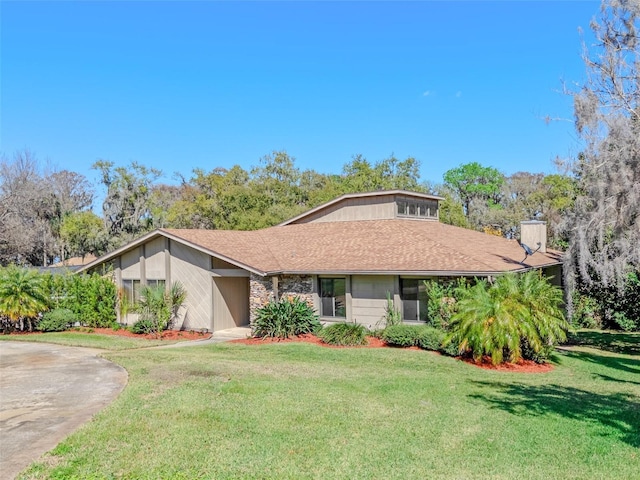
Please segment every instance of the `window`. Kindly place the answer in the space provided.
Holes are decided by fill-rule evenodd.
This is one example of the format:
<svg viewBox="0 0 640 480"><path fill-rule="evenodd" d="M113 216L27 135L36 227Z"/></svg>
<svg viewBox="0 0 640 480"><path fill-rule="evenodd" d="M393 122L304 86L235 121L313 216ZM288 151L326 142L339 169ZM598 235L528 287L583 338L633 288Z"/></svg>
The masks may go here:
<svg viewBox="0 0 640 480"><path fill-rule="evenodd" d="M346 286L345 278L321 278L319 281L320 285L321 316L330 317L337 317L346 318Z"/></svg>
<svg viewBox="0 0 640 480"><path fill-rule="evenodd" d="M122 279L123 294L124 294L123 298L127 301L129 305L134 305L139 301L140 295L140 280L126 279Z"/></svg>
<svg viewBox="0 0 640 480"><path fill-rule="evenodd" d="M398 216L403 216L423 218L429 218L433 219L437 218L438 203L434 200L426 200L404 199L397 201L397 212Z"/></svg>
<svg viewBox="0 0 640 480"><path fill-rule="evenodd" d="M147 279L147 286L152 287L162 286L163 288L165 285L165 280L163 279Z"/></svg>
<svg viewBox="0 0 640 480"><path fill-rule="evenodd" d="M401 296L403 307L403 319L407 321L426 321L428 316L427 307L427 300L426 287L423 279L406 279L400 278Z"/></svg>

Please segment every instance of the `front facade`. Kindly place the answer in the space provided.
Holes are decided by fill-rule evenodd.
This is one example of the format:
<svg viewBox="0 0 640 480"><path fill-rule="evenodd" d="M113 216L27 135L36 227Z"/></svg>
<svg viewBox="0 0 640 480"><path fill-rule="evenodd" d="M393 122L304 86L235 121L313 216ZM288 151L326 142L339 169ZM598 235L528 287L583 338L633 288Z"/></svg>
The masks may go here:
<svg viewBox="0 0 640 480"><path fill-rule="evenodd" d="M546 251L546 244L523 262L524 250L514 241L443 224L438 221L438 197L402 191L388 191L346 195L274 227L255 231L157 230L88 264L81 271L110 271L117 285L120 298L118 317L121 323L132 323L137 318L125 307L137 301L140 285L168 285L179 280L187 291L186 303L174 328L215 331L238 326L249 325L257 309L273 299L295 296L303 299L315 308L322 321L345 321L361 323L370 328L383 327L389 299L407 323L426 321L425 289L423 280L433 279L448 280L459 277L491 277L507 271L524 271L537 267L558 281L561 277L561 258L559 252ZM539 239L540 224L535 223L535 233Z"/></svg>

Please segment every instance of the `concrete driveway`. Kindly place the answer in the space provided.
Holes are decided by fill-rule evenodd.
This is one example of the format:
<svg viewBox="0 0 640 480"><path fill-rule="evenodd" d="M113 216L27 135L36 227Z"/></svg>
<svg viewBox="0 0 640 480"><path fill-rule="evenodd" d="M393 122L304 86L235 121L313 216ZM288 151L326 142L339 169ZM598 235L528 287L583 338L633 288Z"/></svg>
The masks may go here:
<svg viewBox="0 0 640 480"><path fill-rule="evenodd" d="M17 474L43 454L53 448L62 440L99 411L113 401L126 385L127 373L123 368L97 356L102 350L33 343L1 341L0 346L0 473L1 479L13 479Z"/></svg>

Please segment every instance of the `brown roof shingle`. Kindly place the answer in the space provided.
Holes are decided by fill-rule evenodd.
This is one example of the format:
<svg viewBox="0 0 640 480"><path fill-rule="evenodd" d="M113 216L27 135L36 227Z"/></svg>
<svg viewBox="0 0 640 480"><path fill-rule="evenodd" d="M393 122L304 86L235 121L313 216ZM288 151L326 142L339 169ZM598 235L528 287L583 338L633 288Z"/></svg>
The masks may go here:
<svg viewBox="0 0 640 480"><path fill-rule="evenodd" d="M215 254L264 273L382 273L386 272L411 273L487 275L561 263L561 253L548 250L546 254L538 252L526 259L526 267L519 262L525 257L524 252L517 242L471 230L429 221L399 219L343 222L306 223L278 226L255 231L162 230L170 235L206 249Z"/></svg>

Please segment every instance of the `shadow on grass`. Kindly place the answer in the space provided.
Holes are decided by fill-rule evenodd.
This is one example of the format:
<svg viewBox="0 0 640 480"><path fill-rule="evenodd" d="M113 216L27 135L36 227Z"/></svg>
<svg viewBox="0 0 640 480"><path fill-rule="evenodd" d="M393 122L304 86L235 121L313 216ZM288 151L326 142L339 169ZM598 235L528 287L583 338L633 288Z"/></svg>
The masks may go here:
<svg viewBox="0 0 640 480"><path fill-rule="evenodd" d="M575 345L587 346L615 353L630 355L640 355L640 333L609 332L605 331L587 330L583 330L572 334L569 343Z"/></svg>
<svg viewBox="0 0 640 480"><path fill-rule="evenodd" d="M637 375L640 380L640 358L636 359L632 358L616 356L602 355L596 353L572 350L567 349L563 352L564 356L578 359L583 361L600 365L612 369Z"/></svg>
<svg viewBox="0 0 640 480"><path fill-rule="evenodd" d="M600 425L617 434L619 439L635 448L640 447L640 404L636 396L620 393L603 394L580 389L558 385L529 385L494 382L473 382L495 393L473 394L470 397L486 402L491 408L500 409L520 417L530 416L555 415L574 420ZM610 435L604 431L601 435Z"/></svg>

